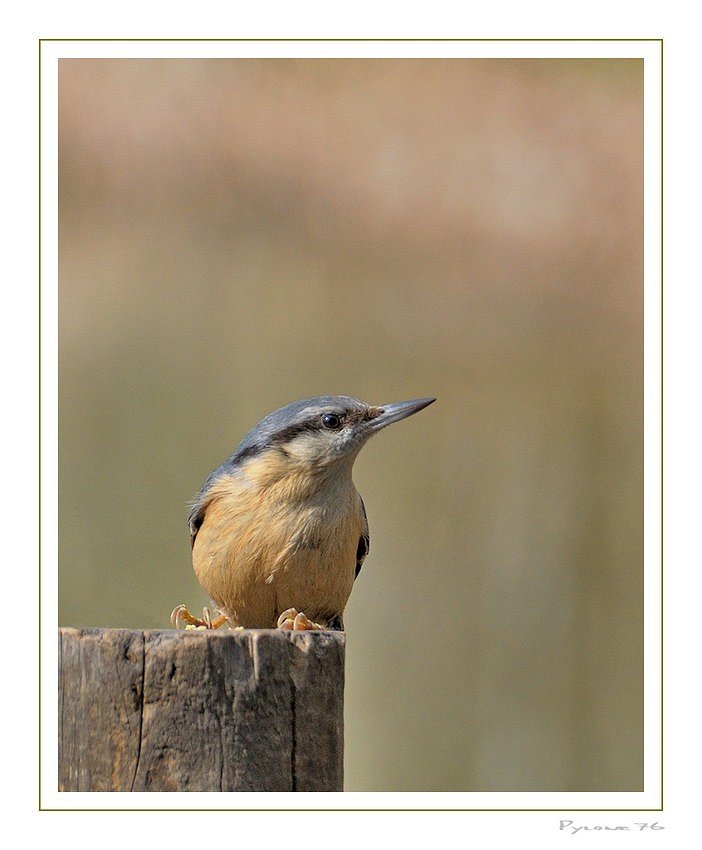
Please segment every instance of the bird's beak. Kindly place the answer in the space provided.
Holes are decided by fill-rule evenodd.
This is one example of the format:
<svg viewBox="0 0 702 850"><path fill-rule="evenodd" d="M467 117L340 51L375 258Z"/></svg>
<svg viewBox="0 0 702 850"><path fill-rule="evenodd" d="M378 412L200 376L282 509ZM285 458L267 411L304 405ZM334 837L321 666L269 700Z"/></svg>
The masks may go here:
<svg viewBox="0 0 702 850"><path fill-rule="evenodd" d="M388 425L406 418L423 409L435 401L435 398L424 398L378 406L379 414L370 421L370 430L373 434Z"/></svg>

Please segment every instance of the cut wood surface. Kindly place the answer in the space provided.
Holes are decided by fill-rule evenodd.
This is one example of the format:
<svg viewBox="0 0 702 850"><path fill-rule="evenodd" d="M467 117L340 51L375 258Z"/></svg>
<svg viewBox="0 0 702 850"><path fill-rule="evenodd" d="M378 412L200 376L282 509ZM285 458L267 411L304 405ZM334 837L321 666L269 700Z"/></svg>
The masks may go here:
<svg viewBox="0 0 702 850"><path fill-rule="evenodd" d="M275 630L197 631L60 628L59 633L59 791L343 791L343 727L344 633L328 631L286 632Z"/></svg>

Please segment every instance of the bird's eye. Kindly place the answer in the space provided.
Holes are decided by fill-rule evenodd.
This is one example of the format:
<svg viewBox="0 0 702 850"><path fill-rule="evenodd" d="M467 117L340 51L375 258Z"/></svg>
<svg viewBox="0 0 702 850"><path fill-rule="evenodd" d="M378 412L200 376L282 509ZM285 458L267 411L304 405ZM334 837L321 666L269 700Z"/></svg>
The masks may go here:
<svg viewBox="0 0 702 850"><path fill-rule="evenodd" d="M342 423L341 417L336 414L332 413L327 413L322 416L322 423L325 428L332 430L336 430L340 428Z"/></svg>

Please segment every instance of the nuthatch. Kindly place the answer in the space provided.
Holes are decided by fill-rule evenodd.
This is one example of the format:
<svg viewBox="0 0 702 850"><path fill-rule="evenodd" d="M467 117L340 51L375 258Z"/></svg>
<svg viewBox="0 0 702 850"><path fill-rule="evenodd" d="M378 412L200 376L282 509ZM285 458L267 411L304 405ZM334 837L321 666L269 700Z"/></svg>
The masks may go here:
<svg viewBox="0 0 702 850"><path fill-rule="evenodd" d="M189 518L193 565L196 576L220 612L214 621L206 608L202 620L193 616L184 605L177 606L170 620L176 627L181 619L190 625L216 628L228 622L231 627L297 629L343 628L342 616L354 583L369 549L369 529L364 504L352 481L352 468L357 455L369 437L386 426L414 414L436 400L427 398L373 407L347 396L325 396L294 402L269 414L248 433L229 459L211 473L194 502Z"/></svg>

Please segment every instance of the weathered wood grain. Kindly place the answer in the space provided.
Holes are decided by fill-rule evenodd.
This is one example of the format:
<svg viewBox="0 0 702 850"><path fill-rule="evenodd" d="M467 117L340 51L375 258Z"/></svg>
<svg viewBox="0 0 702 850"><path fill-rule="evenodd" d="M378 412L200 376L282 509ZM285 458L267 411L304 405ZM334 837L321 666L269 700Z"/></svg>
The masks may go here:
<svg viewBox="0 0 702 850"><path fill-rule="evenodd" d="M283 632L275 630L245 630L233 632L147 631L60 628L59 632L59 791L343 791L343 726L344 634L336 632Z"/></svg>

